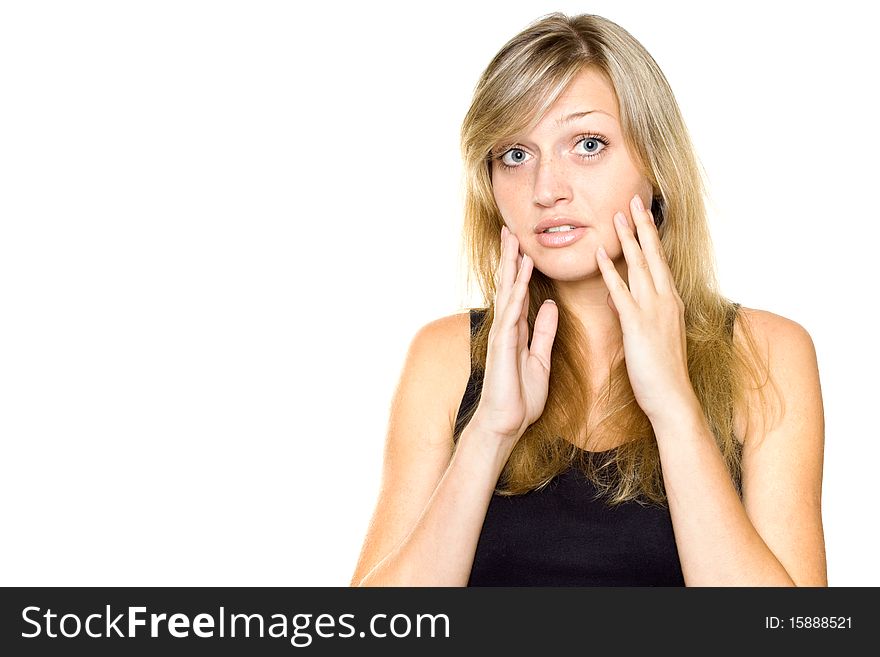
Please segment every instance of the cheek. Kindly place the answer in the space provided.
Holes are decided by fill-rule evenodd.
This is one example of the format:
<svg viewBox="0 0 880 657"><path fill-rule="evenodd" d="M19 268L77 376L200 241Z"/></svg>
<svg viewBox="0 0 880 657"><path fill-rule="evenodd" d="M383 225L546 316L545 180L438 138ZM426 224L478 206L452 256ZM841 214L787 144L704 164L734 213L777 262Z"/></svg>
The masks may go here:
<svg viewBox="0 0 880 657"><path fill-rule="evenodd" d="M513 185L502 183L498 183L493 186L493 195L497 206L504 216L507 216L510 211L516 209L519 204L517 188Z"/></svg>

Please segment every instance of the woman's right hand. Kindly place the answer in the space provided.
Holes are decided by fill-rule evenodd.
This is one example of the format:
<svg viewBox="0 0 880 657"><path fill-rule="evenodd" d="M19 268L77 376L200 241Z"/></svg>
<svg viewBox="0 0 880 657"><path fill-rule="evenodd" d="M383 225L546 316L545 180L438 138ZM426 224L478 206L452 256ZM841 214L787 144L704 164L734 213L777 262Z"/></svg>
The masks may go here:
<svg viewBox="0 0 880 657"><path fill-rule="evenodd" d="M541 415L547 400L552 347L558 323L558 310L555 304L547 299L541 306L536 316L530 348L528 341L529 282L534 263L527 254L519 255L519 240L504 226L502 230L500 272L497 276L493 323L488 336L487 355L481 397L472 421L484 431L510 441L512 446Z"/></svg>

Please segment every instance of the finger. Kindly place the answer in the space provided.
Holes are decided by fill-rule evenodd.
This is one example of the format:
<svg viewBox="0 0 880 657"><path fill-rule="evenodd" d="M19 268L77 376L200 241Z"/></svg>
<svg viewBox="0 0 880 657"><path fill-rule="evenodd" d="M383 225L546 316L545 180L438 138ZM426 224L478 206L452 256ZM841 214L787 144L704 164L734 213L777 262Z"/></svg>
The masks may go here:
<svg viewBox="0 0 880 657"><path fill-rule="evenodd" d="M640 196L638 194L633 197L630 204L633 217L642 251L650 269L656 292L670 292L674 287L673 278L668 266L666 257L653 216L645 207Z"/></svg>
<svg viewBox="0 0 880 657"><path fill-rule="evenodd" d="M648 263L626 217L622 212L617 212L614 218L615 227L622 246L627 265L627 274L629 287L634 299L638 301L646 299L648 294L656 294L656 290Z"/></svg>
<svg viewBox="0 0 880 657"><path fill-rule="evenodd" d="M606 300L608 304L612 311L619 314L617 309L614 303L612 296L609 294Z"/></svg>
<svg viewBox="0 0 880 657"><path fill-rule="evenodd" d="M518 260L518 241L514 235L505 226L505 231L504 246L502 254L503 265L502 280L502 285L500 293L502 306L500 310L502 315L510 300L510 295L519 271Z"/></svg>
<svg viewBox="0 0 880 657"><path fill-rule="evenodd" d="M499 255L499 260L498 265L495 270L494 280L496 295L501 285L501 275L503 267L504 240L506 232L506 226L503 225L500 232L499 242L500 246Z"/></svg>
<svg viewBox="0 0 880 657"><path fill-rule="evenodd" d="M504 239L505 235L506 227L502 226L499 239L499 258L494 277L494 283L496 307L496 313L498 309L498 300L500 291L503 272Z"/></svg>
<svg viewBox="0 0 880 657"><path fill-rule="evenodd" d="M530 354L539 360L546 370L550 371L552 349L558 325L558 307L552 301L548 300L541 305L536 316Z"/></svg>
<svg viewBox="0 0 880 657"><path fill-rule="evenodd" d="M604 281L611 295L612 300L621 317L632 314L638 307L629 289L617 271L613 263L607 255L601 245L596 252L596 259Z"/></svg>
<svg viewBox="0 0 880 657"><path fill-rule="evenodd" d="M503 314L507 301L508 291L511 285L507 280L516 274L510 272L511 267L508 263L509 245L509 231L506 226L502 226L501 235L501 250L495 295L495 303L494 316L499 319Z"/></svg>
<svg viewBox="0 0 880 657"><path fill-rule="evenodd" d="M519 319L528 287L528 283L531 271L532 261L528 255L522 256L522 263L514 285L511 291L508 304L504 311L502 326L505 330L514 330Z"/></svg>
<svg viewBox="0 0 880 657"><path fill-rule="evenodd" d="M530 289L527 280L525 290L525 295L522 306L520 315L518 321L518 335L519 339L518 344L523 349L527 349L529 336L528 319L530 300ZM520 256L520 263L522 260L522 256Z"/></svg>

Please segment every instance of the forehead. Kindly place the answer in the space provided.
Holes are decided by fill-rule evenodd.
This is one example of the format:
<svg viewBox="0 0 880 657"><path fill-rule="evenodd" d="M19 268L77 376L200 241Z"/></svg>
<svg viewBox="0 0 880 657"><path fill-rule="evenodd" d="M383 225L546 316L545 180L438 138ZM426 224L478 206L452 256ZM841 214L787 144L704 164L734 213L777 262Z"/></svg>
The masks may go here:
<svg viewBox="0 0 880 657"><path fill-rule="evenodd" d="M555 128L558 120L572 113L594 110L600 110L619 121L619 114L618 101L615 91L604 75L594 69L586 69L578 74L550 107L537 125L539 129ZM590 116L601 117L604 115L598 113Z"/></svg>

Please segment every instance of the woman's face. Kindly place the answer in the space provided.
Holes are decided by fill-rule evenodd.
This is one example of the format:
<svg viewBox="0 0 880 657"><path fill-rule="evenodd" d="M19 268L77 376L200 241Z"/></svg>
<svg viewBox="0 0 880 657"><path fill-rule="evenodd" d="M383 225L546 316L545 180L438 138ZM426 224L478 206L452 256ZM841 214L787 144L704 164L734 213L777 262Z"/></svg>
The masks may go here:
<svg viewBox="0 0 880 657"><path fill-rule="evenodd" d="M569 282L600 274L595 255L597 247L602 244L612 259L622 258L622 249L612 220L616 212L623 211L631 227L630 199L638 192L646 208L650 208L652 188L623 143L616 95L602 75L592 70L586 70L576 77L530 134L520 134L493 149L491 166L494 197L506 225L519 239L521 252L529 254L538 269L552 279ZM537 227L540 222L557 219L580 227L573 231L544 233Z"/></svg>

